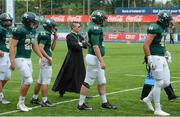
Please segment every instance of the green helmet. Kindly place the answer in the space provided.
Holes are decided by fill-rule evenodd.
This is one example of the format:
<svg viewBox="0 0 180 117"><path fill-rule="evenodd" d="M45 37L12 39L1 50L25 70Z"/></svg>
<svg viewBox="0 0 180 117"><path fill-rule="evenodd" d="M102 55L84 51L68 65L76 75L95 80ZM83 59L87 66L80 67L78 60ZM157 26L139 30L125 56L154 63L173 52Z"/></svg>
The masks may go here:
<svg viewBox="0 0 180 117"><path fill-rule="evenodd" d="M2 22L9 20L7 21L11 21L11 23L7 26L11 26L12 25L12 21L13 19L10 14L6 13L4 13L0 15L0 25L2 26L6 25Z"/></svg>
<svg viewBox="0 0 180 117"><path fill-rule="evenodd" d="M55 20L51 19L48 19L44 21L43 24L42 24L44 29L50 32L52 32L52 29L56 27L56 23Z"/></svg>
<svg viewBox="0 0 180 117"><path fill-rule="evenodd" d="M36 24L36 28L38 25L38 19L35 13L31 12L27 12L23 14L22 17L22 22L26 27L31 28L33 27L30 27L30 23L33 22Z"/></svg>
<svg viewBox="0 0 180 117"><path fill-rule="evenodd" d="M170 12L166 11L160 11L158 14L158 22L160 22L165 28L169 27L169 25L172 19L172 16Z"/></svg>
<svg viewBox="0 0 180 117"><path fill-rule="evenodd" d="M103 26L103 24L107 18L106 14L105 13L105 12L98 10L94 11L93 11L90 17L90 19L93 23Z"/></svg>

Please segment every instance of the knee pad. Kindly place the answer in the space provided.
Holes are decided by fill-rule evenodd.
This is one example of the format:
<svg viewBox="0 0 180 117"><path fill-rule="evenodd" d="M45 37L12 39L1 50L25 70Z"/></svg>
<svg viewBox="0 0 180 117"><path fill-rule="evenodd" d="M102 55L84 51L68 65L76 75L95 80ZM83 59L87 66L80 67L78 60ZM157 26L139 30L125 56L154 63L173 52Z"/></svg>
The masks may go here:
<svg viewBox="0 0 180 117"><path fill-rule="evenodd" d="M162 80L163 78L163 71L159 69L158 69L154 71L153 74L154 78L157 80Z"/></svg>
<svg viewBox="0 0 180 117"><path fill-rule="evenodd" d="M164 81L163 88L164 88L170 85L170 81Z"/></svg>
<svg viewBox="0 0 180 117"><path fill-rule="evenodd" d="M164 87L164 81L162 80L156 80L155 85L155 86L160 87Z"/></svg>
<svg viewBox="0 0 180 117"><path fill-rule="evenodd" d="M83 85L87 88L88 88L89 90L90 86L88 83L84 82L83 81Z"/></svg>
<svg viewBox="0 0 180 117"><path fill-rule="evenodd" d="M24 78L24 84L29 85L30 85L34 82L33 81L32 77L28 77L30 78Z"/></svg>

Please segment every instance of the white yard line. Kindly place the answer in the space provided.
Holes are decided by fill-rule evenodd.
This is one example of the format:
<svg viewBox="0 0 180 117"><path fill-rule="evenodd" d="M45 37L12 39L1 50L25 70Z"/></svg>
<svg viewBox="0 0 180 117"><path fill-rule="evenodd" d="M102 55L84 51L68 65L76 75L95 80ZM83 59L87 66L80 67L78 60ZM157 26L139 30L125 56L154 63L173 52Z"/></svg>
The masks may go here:
<svg viewBox="0 0 180 117"><path fill-rule="evenodd" d="M105 95L111 95L120 93L132 91L141 89L143 87L136 87L136 88L121 90L117 91L108 93ZM68 103L73 102L80 100L79 99L79 98L78 99L74 99L65 101L58 102L54 104L57 105ZM0 116L14 113L19 112L21 111L18 110L15 110L11 111L0 113ZM35 106L33 107L31 108L33 109L39 108L42 106ZM180 82L180 80L177 80L175 81L170 82L173 83ZM92 97L96 98L94 97L99 97L99 95L95 95Z"/></svg>
<svg viewBox="0 0 180 117"><path fill-rule="evenodd" d="M138 87L136 88L128 89L116 91L117 92L112 92L105 94L107 95L111 95L125 92L137 90L142 88L143 87ZM74 99L65 101L58 102L54 104L57 105L68 103L73 102L80 100L79 99L79 98L78 99ZM11 111L0 113L0 116L14 113L19 112L21 111L18 110L15 110ZM33 107L31 108L33 109L42 107L40 106L35 106ZM95 95L92 97L96 98L94 97L99 97L99 95Z"/></svg>
<svg viewBox="0 0 180 117"><path fill-rule="evenodd" d="M125 74L125 76L136 77L146 77L146 75L141 75L129 74ZM170 78L176 79L180 79L180 77L172 77Z"/></svg>

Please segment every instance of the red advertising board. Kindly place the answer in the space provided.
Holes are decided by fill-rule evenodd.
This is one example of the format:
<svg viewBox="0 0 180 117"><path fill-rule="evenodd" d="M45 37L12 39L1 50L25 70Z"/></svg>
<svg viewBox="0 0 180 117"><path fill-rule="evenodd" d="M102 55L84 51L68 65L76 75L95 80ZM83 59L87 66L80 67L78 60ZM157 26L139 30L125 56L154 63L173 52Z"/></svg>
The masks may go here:
<svg viewBox="0 0 180 117"><path fill-rule="evenodd" d="M145 23L148 22L146 23L151 22L156 22L157 18L157 15L108 15L108 17L107 21L110 22L124 22L122 23L129 22L143 22ZM57 22L89 22L89 16L87 15L47 15L46 17L47 19L51 18L55 20ZM180 15L173 15L173 22L180 22Z"/></svg>
<svg viewBox="0 0 180 117"><path fill-rule="evenodd" d="M117 34L109 33L105 33L104 35L104 39L107 40L139 40L139 34L129 34L121 33Z"/></svg>
<svg viewBox="0 0 180 117"><path fill-rule="evenodd" d="M87 15L46 15L45 19L46 18L47 19L51 18L55 20L57 22L89 22L89 16Z"/></svg>
<svg viewBox="0 0 180 117"><path fill-rule="evenodd" d="M109 15L108 18L108 20L106 21L111 22L155 22L157 20L156 15Z"/></svg>

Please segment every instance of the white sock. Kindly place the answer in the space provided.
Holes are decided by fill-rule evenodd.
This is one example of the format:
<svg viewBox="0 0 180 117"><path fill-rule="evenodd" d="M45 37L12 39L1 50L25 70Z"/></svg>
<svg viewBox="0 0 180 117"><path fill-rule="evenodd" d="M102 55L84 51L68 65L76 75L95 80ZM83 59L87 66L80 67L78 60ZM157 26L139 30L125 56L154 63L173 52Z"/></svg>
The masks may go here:
<svg viewBox="0 0 180 117"><path fill-rule="evenodd" d="M33 95L33 99L38 99L38 95Z"/></svg>
<svg viewBox="0 0 180 117"><path fill-rule="evenodd" d="M161 106L160 103L155 103L155 111L157 111L161 110Z"/></svg>
<svg viewBox="0 0 180 117"><path fill-rule="evenodd" d="M42 101L45 102L47 101L47 97L42 97Z"/></svg>
<svg viewBox="0 0 180 117"><path fill-rule="evenodd" d="M160 110L161 109L160 104L160 98L161 88L157 86L154 86L153 93L153 98L155 105L155 110Z"/></svg>
<svg viewBox="0 0 180 117"><path fill-rule="evenodd" d="M19 102L17 103L24 103L25 101L25 97L21 96L19 98Z"/></svg>
<svg viewBox="0 0 180 117"><path fill-rule="evenodd" d="M102 103L107 103L107 99L105 93L104 95L100 95Z"/></svg>
<svg viewBox="0 0 180 117"><path fill-rule="evenodd" d="M3 92L0 92L0 99L1 101L3 97L4 98Z"/></svg>
<svg viewBox="0 0 180 117"><path fill-rule="evenodd" d="M79 105L81 105L85 102L86 96L82 95L80 95L79 101Z"/></svg>

